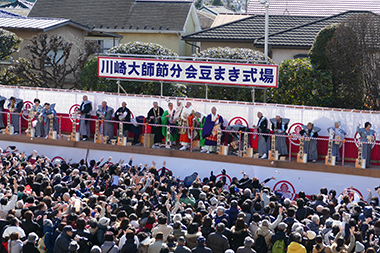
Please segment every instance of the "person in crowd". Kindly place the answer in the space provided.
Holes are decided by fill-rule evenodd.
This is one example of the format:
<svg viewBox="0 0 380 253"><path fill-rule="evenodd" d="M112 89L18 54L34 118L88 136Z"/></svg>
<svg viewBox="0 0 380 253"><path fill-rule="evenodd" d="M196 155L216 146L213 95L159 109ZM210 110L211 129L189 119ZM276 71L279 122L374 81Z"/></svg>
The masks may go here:
<svg viewBox="0 0 380 253"><path fill-rule="evenodd" d="M178 243L174 251L174 253L191 253L191 249L185 245L186 240L185 239L183 236L180 236L177 241Z"/></svg>
<svg viewBox="0 0 380 253"><path fill-rule="evenodd" d="M302 238L301 234L297 232L293 232L290 236L290 240L291 242L288 247L287 249L287 253L305 253L307 252L305 246L302 245Z"/></svg>
<svg viewBox="0 0 380 253"><path fill-rule="evenodd" d="M112 231L107 231L104 235L104 242L101 246L101 249L102 253L119 253L119 249L114 240L114 235Z"/></svg>
<svg viewBox="0 0 380 253"><path fill-rule="evenodd" d="M206 239L202 236L197 239L197 245L196 247L192 249L192 253L212 253L214 252L210 248L206 246Z"/></svg>
<svg viewBox="0 0 380 253"><path fill-rule="evenodd" d="M10 219L9 220L9 224L3 232L2 238L3 237L4 239L8 239L12 233L17 233L19 239L25 240L26 239L26 235L24 230L20 227L20 222L17 218L13 217Z"/></svg>
<svg viewBox="0 0 380 253"><path fill-rule="evenodd" d="M121 107L116 110L115 115L115 121L126 122L131 122L131 118L132 116L131 112L129 108L127 108L127 103L124 101L123 100ZM130 129L131 125L129 124L123 124L123 136L128 138L128 136ZM119 126L117 126L118 132L119 130Z"/></svg>
<svg viewBox="0 0 380 253"><path fill-rule="evenodd" d="M77 113L80 114L79 128L79 132L83 139L81 140L86 141L90 136L90 121L86 119L90 119L91 117L92 106L92 102L88 100L88 96L84 94L83 99L83 100L80 106L77 110Z"/></svg>
<svg viewBox="0 0 380 253"><path fill-rule="evenodd" d="M376 132L370 128L372 127L372 126L370 122L366 122L364 125L364 128L360 128L360 123L358 127L357 126L357 131L360 135L360 142L365 142L370 143L374 142L374 136ZM364 160L365 158L366 166L366 167L370 166L371 162L371 158L372 144L363 144L362 157Z"/></svg>
<svg viewBox="0 0 380 253"><path fill-rule="evenodd" d="M159 108L158 103L156 100L154 103L153 101L153 106L149 111L147 116L147 120L149 124L156 124L160 125L161 123L161 118L164 112L164 111L160 106ZM152 126L151 129L151 133L154 134L154 142L155 146L160 146L163 138L162 131L162 127L160 126Z"/></svg>
<svg viewBox="0 0 380 253"><path fill-rule="evenodd" d="M24 253L39 253L39 251L37 247L36 246L36 242L37 242L39 238L37 234L33 232L28 235L28 239L26 243L23 245L23 249L22 249Z"/></svg>
<svg viewBox="0 0 380 253"><path fill-rule="evenodd" d="M212 152L216 152L217 145L218 131L223 129L223 121L224 123L223 117L219 114L217 114L217 110L216 107L212 107L211 112L206 118L204 125L202 134L202 138L205 138L205 144L204 148L201 149L201 152L205 152L208 153Z"/></svg>
<svg viewBox="0 0 380 253"><path fill-rule="evenodd" d="M23 247L23 243L20 239L20 235L16 232L12 232L10 235L8 242L8 253L20 253L24 252L22 251Z"/></svg>
<svg viewBox="0 0 380 253"><path fill-rule="evenodd" d="M266 135L259 135L258 146L258 152L260 156L261 159L263 159L267 158L268 152L270 148L270 137ZM263 116L263 114L260 110L257 114L258 119L259 117L258 123L256 126L252 126L259 132L257 133L265 134L269 134L268 123L267 118Z"/></svg>
<svg viewBox="0 0 380 253"><path fill-rule="evenodd" d="M4 112L4 105L7 99L4 96L0 95L0 131L2 131L5 127L4 122L3 124Z"/></svg>
<svg viewBox="0 0 380 253"><path fill-rule="evenodd" d="M12 96L11 98L10 96L8 107L9 111L12 113L11 118L11 126L13 126L15 135L19 133L19 126L20 122L19 119L19 115L16 115L22 112L23 104L23 100L19 98Z"/></svg>
<svg viewBox="0 0 380 253"><path fill-rule="evenodd" d="M300 135L304 137L305 137L304 147L304 151L307 155L307 160L311 160L314 164L318 158L317 141L318 140L312 139L309 138L316 138L318 137L318 133L321 129L317 127L314 126L314 123L310 122L308 124L303 126L301 132L300 130Z"/></svg>
<svg viewBox="0 0 380 253"><path fill-rule="evenodd" d="M169 102L168 105L168 110L165 111L161 117L161 124L164 125L172 126L176 126L177 118L175 118L176 112L176 110L175 110L172 102ZM171 146L174 146L179 137L178 133L178 129L174 127L170 127L170 142ZM165 139L165 144L167 140L167 129L168 128L164 127L162 129L162 135L163 135Z"/></svg>
<svg viewBox="0 0 380 253"><path fill-rule="evenodd" d="M249 237L253 237L247 227L243 218L238 218L236 221L235 225L231 228L232 235L231 242L231 249L232 249L236 252L239 247L244 244L244 242L245 238Z"/></svg>
<svg viewBox="0 0 380 253"><path fill-rule="evenodd" d="M45 135L44 128L44 118L42 115L43 106L41 104L39 99L35 97L34 101L34 105L30 108L29 113L29 118L32 119L34 118L34 121L32 121L32 124L35 130L35 136L39 138Z"/></svg>
<svg viewBox="0 0 380 253"><path fill-rule="evenodd" d="M161 251L162 250L167 247L165 243L163 242L164 234L162 232L158 232L155 236L155 241L150 244L148 249L148 253L160 253Z"/></svg>
<svg viewBox="0 0 380 253"><path fill-rule="evenodd" d="M254 243L253 239L249 236L244 239L244 245L239 247L236 252L237 253L256 253L253 249L252 247Z"/></svg>
<svg viewBox="0 0 380 253"><path fill-rule="evenodd" d="M165 242L167 241L167 237L173 232L173 227L168 225L167 224L167 217L163 215L158 218L158 225L154 228L152 230L152 235L154 238L156 234L160 232L163 233L164 237L163 238L163 242Z"/></svg>
<svg viewBox="0 0 380 253"><path fill-rule="evenodd" d="M185 234L186 244L189 248L193 248L196 247L197 243L197 239L203 234L200 232L200 228L198 224L199 223L194 222L189 225L187 230Z"/></svg>
<svg viewBox="0 0 380 253"><path fill-rule="evenodd" d="M108 106L107 103L107 101L103 101L101 105L98 106L98 109L96 113L99 120L106 120L102 123L103 129L103 136L107 136L109 140L114 137L114 133L113 124L112 122L107 122L105 121L110 121L112 120L112 116L114 112L114 110L113 108Z"/></svg>
<svg viewBox="0 0 380 253"><path fill-rule="evenodd" d="M194 114L195 112L192 106L192 103L188 101L185 106L181 109L178 121L178 126L188 127L192 126ZM185 128L179 128L179 141L182 146L180 149L182 151L186 150L189 147L190 143L190 130Z"/></svg>
<svg viewBox="0 0 380 253"><path fill-rule="evenodd" d="M316 244L314 245L312 253L319 253L323 252L328 253L332 253L331 247L324 244L323 239L321 235L318 235L315 239Z"/></svg>
<svg viewBox="0 0 380 253"><path fill-rule="evenodd" d="M54 131L58 132L59 128L59 126L57 118L57 114L55 108L55 104L46 103L44 104L44 108L42 111L42 115L44 118L44 123L45 139L49 138L49 135L50 131Z"/></svg>
<svg viewBox="0 0 380 253"><path fill-rule="evenodd" d="M126 241L125 243L120 250L120 253L137 253L138 249L138 246L135 239L135 235L133 231L131 230L127 230L125 236L126 234Z"/></svg>
<svg viewBox="0 0 380 253"><path fill-rule="evenodd" d="M272 128L273 133L277 135L282 135L285 137L276 137L275 144L275 149L278 151L279 155L286 155L288 154L288 150L286 142L286 133L290 119L286 118L284 118L280 115L278 113L275 118L271 118L270 121L272 125L271 130Z"/></svg>
<svg viewBox="0 0 380 253"><path fill-rule="evenodd" d="M223 223L219 223L216 227L216 232L211 233L208 237L207 242L208 248L209 246L213 253L224 253L229 247L229 242L227 238L223 233L225 229L225 224Z"/></svg>
<svg viewBox="0 0 380 253"><path fill-rule="evenodd" d="M339 121L335 121L333 127L329 127L327 130L329 134L329 139L336 140L341 140L343 141L345 138L347 133L346 132L341 126L341 122ZM343 142L339 142L334 141L333 143L332 150L332 156L335 156L338 162L339 161L341 160L340 151L339 151L343 144Z"/></svg>

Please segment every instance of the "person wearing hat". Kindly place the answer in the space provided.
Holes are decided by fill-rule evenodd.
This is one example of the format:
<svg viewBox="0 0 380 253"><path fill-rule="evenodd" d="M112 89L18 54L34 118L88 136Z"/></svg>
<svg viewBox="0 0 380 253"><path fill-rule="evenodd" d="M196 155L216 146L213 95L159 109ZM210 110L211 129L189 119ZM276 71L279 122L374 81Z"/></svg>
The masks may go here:
<svg viewBox="0 0 380 253"><path fill-rule="evenodd" d="M185 246L185 242L186 242L184 237L182 236L180 236L177 241L177 244L178 242L176 249L175 247L174 253L191 253L191 249L189 247Z"/></svg>
<svg viewBox="0 0 380 253"><path fill-rule="evenodd" d="M104 235L104 242L101 246L102 253L119 253L119 248L114 241L114 235L112 231L106 231Z"/></svg>
<svg viewBox="0 0 380 253"><path fill-rule="evenodd" d="M323 240L322 236L318 235L317 237L316 235L315 242L316 244L314 245L312 253L320 253L322 252L327 253L332 253L331 247L330 246L326 246L323 242ZM363 246L363 251L364 249L364 244ZM358 253L360 252L355 251Z"/></svg>
<svg viewBox="0 0 380 253"><path fill-rule="evenodd" d="M96 234L96 239L99 246L102 245L105 240L104 236L108 229L109 223L110 223L110 219L106 217L101 217L99 221L97 226L98 228Z"/></svg>
<svg viewBox="0 0 380 253"><path fill-rule="evenodd" d="M216 232L211 233L208 237L207 242L207 244L211 249L213 253L224 253L229 247L229 242L227 238L223 233L225 229L225 224L221 222L216 227Z"/></svg>
<svg viewBox="0 0 380 253"><path fill-rule="evenodd" d="M277 228L277 232L271 237L271 242L274 246L280 243L282 244L280 245L284 245L284 248L286 248L288 244L288 239L289 239L286 233L286 232L288 225L285 223L284 222L280 222ZM275 243L278 241L279 241L277 244Z"/></svg>
<svg viewBox="0 0 380 253"><path fill-rule="evenodd" d="M78 241L71 241L69 245L69 252L72 253L77 253L80 247L78 243L76 242Z"/></svg>
<svg viewBox="0 0 380 253"><path fill-rule="evenodd" d="M36 246L36 242L37 242L39 238L37 234L33 232L32 232L28 235L28 239L27 241L24 245L23 248L23 252L28 253L39 253L39 251L37 247Z"/></svg>
<svg viewBox="0 0 380 253"><path fill-rule="evenodd" d="M45 253L53 253L55 241L54 232L58 226L61 222L62 213L58 213L58 217L56 222L53 226L53 222L49 219L44 219L43 224L43 235L45 236L44 241L46 248L47 246L47 252Z"/></svg>
<svg viewBox="0 0 380 253"><path fill-rule="evenodd" d="M54 247L54 253L68 253L70 252L69 247L70 243L72 240L75 232L76 232L72 227L71 225L66 225L63 229L62 233L58 236L55 242ZM75 240L80 240L77 238L75 238Z"/></svg>
<svg viewBox="0 0 380 253"><path fill-rule="evenodd" d="M240 246L237 250L236 253L256 253L252 248L252 246L254 242L252 238L248 236L244 240L244 246Z"/></svg>
<svg viewBox="0 0 380 253"><path fill-rule="evenodd" d="M215 252L210 249L212 248L206 247L206 239L202 236L197 239L197 245L196 247L192 249L192 253L213 253Z"/></svg>
<svg viewBox="0 0 380 253"><path fill-rule="evenodd" d="M355 245L355 253L363 253L365 250L365 246L363 244L358 241L357 241ZM313 250L313 253L320 253L318 252L314 252ZM328 251L327 253L329 253Z"/></svg>

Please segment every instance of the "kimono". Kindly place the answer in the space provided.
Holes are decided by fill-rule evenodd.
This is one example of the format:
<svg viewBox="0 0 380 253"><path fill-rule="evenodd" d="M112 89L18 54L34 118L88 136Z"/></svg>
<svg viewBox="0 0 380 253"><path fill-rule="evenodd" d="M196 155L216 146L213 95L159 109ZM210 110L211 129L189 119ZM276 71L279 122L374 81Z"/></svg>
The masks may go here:
<svg viewBox="0 0 380 253"><path fill-rule="evenodd" d="M217 114L213 115L214 114L209 114L206 118L204 125L202 134L202 138L205 138L205 149L210 152L216 152L217 140L217 133L214 129L215 126L220 125L220 129L222 129L223 125L223 119L221 115Z"/></svg>
<svg viewBox="0 0 380 253"><path fill-rule="evenodd" d="M202 135L203 133L203 128L205 124L206 118L206 117L202 115L200 118L194 117L193 120L192 127L193 125L195 129L196 128L201 128L201 130L195 130L194 128L193 134L193 140L199 139L200 141L200 147L204 147L205 145L205 137L204 139Z"/></svg>
<svg viewBox="0 0 380 253"><path fill-rule="evenodd" d="M31 114L30 117L34 117L34 121L32 123L35 130L35 135L36 137L40 137L45 135L44 126L44 118L42 115L42 110L45 108L41 105L38 106L34 105L33 105L30 110L29 113Z"/></svg>
<svg viewBox="0 0 380 253"><path fill-rule="evenodd" d="M112 120L112 116L115 110L107 105L104 109L100 104L97 111L98 119L111 120ZM114 130L113 123L111 122L103 122L103 136L108 136L109 138L110 139L114 137Z"/></svg>
<svg viewBox="0 0 380 253"><path fill-rule="evenodd" d="M366 159L366 167L370 165L371 161L371 156L372 144L363 144L363 148L362 157L364 159ZM376 132L375 131L371 129L368 131L364 128L357 127L357 131L360 135L361 139L360 138L360 142L368 142L367 137L368 136L374 136L374 135Z"/></svg>
<svg viewBox="0 0 380 253"><path fill-rule="evenodd" d="M176 124L174 117L176 110L173 109L172 111L168 110L165 111L161 117L161 124L164 125L175 126ZM178 129L176 128L171 127L170 130L170 140L172 143L172 144L176 142L177 141L179 137L178 133ZM163 135L165 139L165 143L167 140L166 141L167 134L167 129L166 127L162 127L162 135ZM170 115L169 119L165 117L168 115Z"/></svg>
<svg viewBox="0 0 380 253"><path fill-rule="evenodd" d="M272 127L271 128L275 135L282 135L286 136L286 130L288 129L288 125L290 121L290 119L285 118L281 118L280 122L277 121L276 118L271 118L270 121L272 125ZM275 141L275 149L278 151L279 155L288 155L288 150L286 142L286 137L277 137Z"/></svg>
<svg viewBox="0 0 380 253"><path fill-rule="evenodd" d="M3 122L4 114L4 105L6 101L6 97L0 96L0 130L4 128L5 128L5 126Z"/></svg>
<svg viewBox="0 0 380 253"><path fill-rule="evenodd" d="M11 104L13 103L9 100L8 108L11 112L16 113L21 113L23 106L23 100L21 99L16 99L16 100L15 104ZM19 116L16 114L11 114L11 124L14 128L14 133L18 133L19 131Z"/></svg>
<svg viewBox="0 0 380 253"><path fill-rule="evenodd" d="M50 134L49 133L50 127L50 123L52 119L53 121L53 126L52 131L59 131L59 126L55 109L55 104L51 104L49 108L49 109L44 108L42 111L42 115L44 118L44 124L45 122L44 130L46 135ZM50 117L55 116L52 118Z"/></svg>
<svg viewBox="0 0 380 253"><path fill-rule="evenodd" d="M259 135L258 144L258 153L261 154L267 154L270 148L270 137L268 136ZM267 129L268 123L267 118L263 116L259 119L257 126L258 128L258 132L261 133L268 134L269 132L268 127Z"/></svg>
<svg viewBox="0 0 380 253"><path fill-rule="evenodd" d="M335 128L335 126L331 127L330 126L327 130L329 134L329 139L337 139L338 135L342 140L345 138L346 134L345 130L339 126L338 128ZM340 144L335 144L335 142L333 142L332 149L332 156L336 156L337 160L340 161L341 159L340 153L339 151L342 145L342 142L338 143Z"/></svg>
<svg viewBox="0 0 380 253"><path fill-rule="evenodd" d="M78 111L80 111L81 117L80 115L79 128L79 133L84 137L82 138L86 138L90 137L90 121L84 119L88 119L91 118L92 105L91 101L87 100L83 102L82 102L79 108L78 107Z"/></svg>
<svg viewBox="0 0 380 253"><path fill-rule="evenodd" d="M313 160L313 161L318 159L317 144L317 140L310 140L304 142L304 153L306 153L308 158L308 160ZM321 129L317 127L313 127L310 131L307 126L308 125L304 125L302 128L304 129L300 131L301 136L316 138L318 137L318 133Z"/></svg>
<svg viewBox="0 0 380 253"><path fill-rule="evenodd" d="M130 110L126 107L125 108L121 107L115 112L115 121L127 122L131 122L131 114ZM128 137L128 133L130 129L131 125L129 124L123 124L123 135L124 137ZM119 126L117 126L118 131L119 133Z"/></svg>
<svg viewBox="0 0 380 253"><path fill-rule="evenodd" d="M182 111L181 112L179 121L178 125L181 126L187 127L191 127L192 122L194 115L195 112L192 106L188 107L183 107ZM183 133L180 133L179 140L181 145L187 147L189 146L190 142L191 135L191 131L188 129L183 129L184 128L181 129Z"/></svg>
<svg viewBox="0 0 380 253"><path fill-rule="evenodd" d="M161 118L164 112L162 108L161 107L157 107L157 108L152 107L149 111L147 117L148 123L153 124L161 124ZM152 126L151 129L151 133L155 135L154 138L154 143L156 144L160 144L163 138L162 131L162 127L158 126Z"/></svg>

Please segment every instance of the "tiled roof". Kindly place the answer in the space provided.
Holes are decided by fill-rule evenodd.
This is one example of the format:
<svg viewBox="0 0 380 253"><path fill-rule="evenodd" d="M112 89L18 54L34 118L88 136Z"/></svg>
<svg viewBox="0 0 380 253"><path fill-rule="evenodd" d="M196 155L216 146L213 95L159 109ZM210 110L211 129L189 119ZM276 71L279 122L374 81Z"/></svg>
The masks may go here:
<svg viewBox="0 0 380 253"><path fill-rule="evenodd" d="M283 46L312 47L313 43L316 36L321 29L328 25L341 22L350 16L359 14L364 12L356 11L350 11L343 13L328 17L303 25L286 30L275 33L270 34L268 37L268 44L272 46ZM264 45L264 36L255 41L255 45Z"/></svg>
<svg viewBox="0 0 380 253"><path fill-rule="evenodd" d="M3 5L0 6L0 8L7 8L24 9L29 9L33 6L31 5L30 5L21 1L15 0L17 1L13 2Z"/></svg>
<svg viewBox="0 0 380 253"><path fill-rule="evenodd" d="M71 25L79 28L84 30L91 31L88 27L83 26L70 20L66 19L43 18L36 18L16 17L18 18L12 17L2 17L0 20L0 28L12 30L16 30L20 29L27 30L34 30L47 31L59 27L66 25Z"/></svg>
<svg viewBox="0 0 380 253"><path fill-rule="evenodd" d="M184 26L189 12L192 5L192 1L171 1L167 0L155 1L113 0L112 2L103 0L38 0L35 4L29 15L31 17L50 17L70 19L90 27L97 30L113 32L118 31L139 30L184 31Z"/></svg>
<svg viewBox="0 0 380 253"><path fill-rule="evenodd" d="M329 16L337 14L351 10L370 11L375 13L380 14L380 4L378 0L270 0L269 15L278 15L321 16ZM263 14L265 10L263 4L256 0L251 0L253 1L249 1L248 10L248 14Z"/></svg>
<svg viewBox="0 0 380 253"><path fill-rule="evenodd" d="M265 27L265 15L255 15L239 20L235 21L192 34L183 37L184 40L189 41L220 41L249 42L253 42L264 35ZM304 24L321 19L323 17L301 16L273 15L269 17L269 34L281 31Z"/></svg>
<svg viewBox="0 0 380 253"><path fill-rule="evenodd" d="M4 10L0 10L0 18L22 18L23 16L10 12Z"/></svg>

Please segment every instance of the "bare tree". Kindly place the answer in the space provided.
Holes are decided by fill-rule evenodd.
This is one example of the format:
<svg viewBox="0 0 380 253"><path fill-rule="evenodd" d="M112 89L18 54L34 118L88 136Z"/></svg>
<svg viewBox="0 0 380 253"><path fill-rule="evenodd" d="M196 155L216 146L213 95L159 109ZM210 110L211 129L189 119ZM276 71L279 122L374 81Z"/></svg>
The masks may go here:
<svg viewBox="0 0 380 253"><path fill-rule="evenodd" d="M73 43L64 41L63 37L54 35L41 34L32 38L30 42L25 48L28 52L28 60L21 59L15 63L13 70L16 74L20 76L33 86L55 88L65 88L63 87L75 88L79 87L79 76L80 72L90 55L94 53L98 49L98 45L94 42L90 41L86 41L82 49L74 50Z"/></svg>

